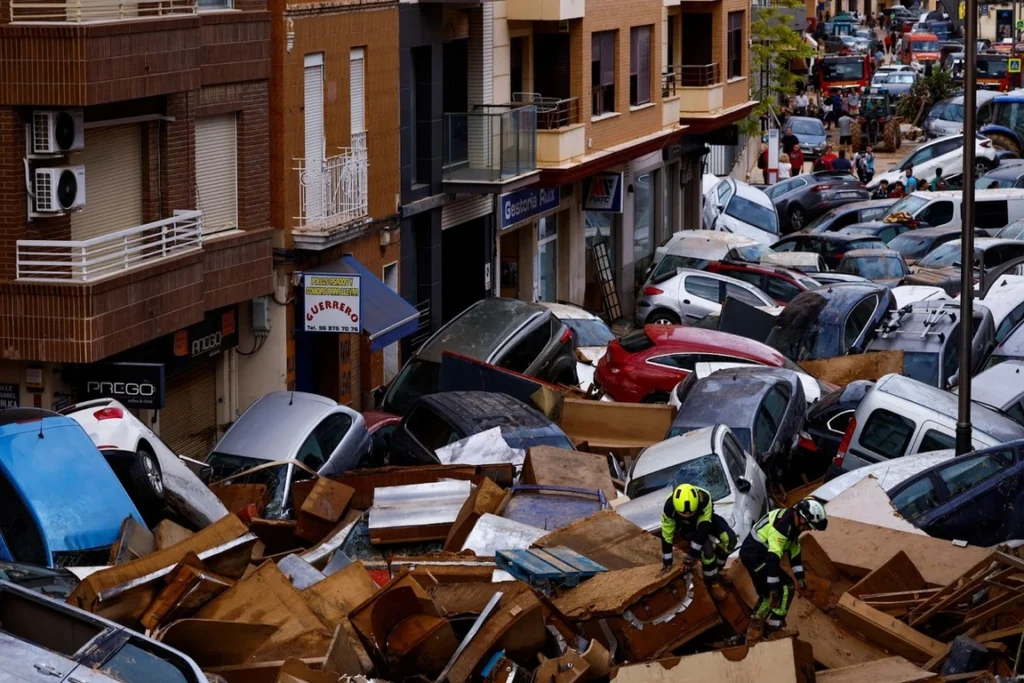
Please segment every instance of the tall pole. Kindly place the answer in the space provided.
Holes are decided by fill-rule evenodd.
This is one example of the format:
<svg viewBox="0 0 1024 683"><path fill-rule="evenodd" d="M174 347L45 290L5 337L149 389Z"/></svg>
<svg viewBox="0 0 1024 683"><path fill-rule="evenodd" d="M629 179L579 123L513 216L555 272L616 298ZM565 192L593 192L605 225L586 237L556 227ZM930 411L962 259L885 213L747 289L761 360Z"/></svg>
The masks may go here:
<svg viewBox="0 0 1024 683"><path fill-rule="evenodd" d="M964 23L965 35L964 118L963 192L962 197L960 356L958 420L956 430L956 451L958 455L971 451L971 371L972 365L971 358L974 276L975 181L976 135L977 37L979 14L977 0L965 0L965 14Z"/></svg>

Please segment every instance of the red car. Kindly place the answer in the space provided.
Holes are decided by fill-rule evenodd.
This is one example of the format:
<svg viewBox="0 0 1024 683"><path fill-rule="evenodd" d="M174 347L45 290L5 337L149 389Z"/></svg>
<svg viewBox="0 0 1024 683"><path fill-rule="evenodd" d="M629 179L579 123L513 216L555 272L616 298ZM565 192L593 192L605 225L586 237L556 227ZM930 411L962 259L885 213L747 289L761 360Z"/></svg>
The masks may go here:
<svg viewBox="0 0 1024 683"><path fill-rule="evenodd" d="M728 276L749 283L764 292L781 306L788 304L794 297L803 292L820 285L811 278L796 271L774 266L730 261L710 262L705 269L710 272Z"/></svg>
<svg viewBox="0 0 1024 683"><path fill-rule="evenodd" d="M594 380L614 401L629 402L664 403L668 401L671 390L692 371L697 362L735 362L798 369L782 355L765 344L731 334L711 330L671 325L649 325L610 343L607 352L598 362Z"/></svg>

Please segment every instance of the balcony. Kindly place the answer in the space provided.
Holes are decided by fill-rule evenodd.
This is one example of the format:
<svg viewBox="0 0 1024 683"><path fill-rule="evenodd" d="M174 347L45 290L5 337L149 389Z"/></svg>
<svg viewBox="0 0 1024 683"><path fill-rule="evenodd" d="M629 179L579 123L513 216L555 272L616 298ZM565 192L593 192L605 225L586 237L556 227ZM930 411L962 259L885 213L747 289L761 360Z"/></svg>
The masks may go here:
<svg viewBox="0 0 1024 683"><path fill-rule="evenodd" d="M342 149L340 154L322 160L318 166L308 167L304 159L297 159L296 171L298 175L300 214L292 234L297 247L319 250L327 248L338 242L343 234L356 224L361 224L369 220L368 203L368 156L366 146L366 132L352 135L352 147Z"/></svg>
<svg viewBox="0 0 1024 683"><path fill-rule="evenodd" d="M585 0L512 0L507 3L508 20L534 21L558 21L583 18L585 14Z"/></svg>
<svg viewBox="0 0 1024 683"><path fill-rule="evenodd" d="M195 15L198 10L198 0L157 0L153 2L110 0L60 0L53 2L10 0L10 19L11 23L26 22L53 22L78 24L85 23L118 21L188 15Z"/></svg>
<svg viewBox="0 0 1024 683"><path fill-rule="evenodd" d="M724 85L721 80L720 65L716 63L702 65L678 65L667 67L666 76L679 97L679 112L682 117L702 114L707 115L722 109L724 98Z"/></svg>
<svg viewBox="0 0 1024 683"><path fill-rule="evenodd" d="M678 85L678 75L674 72L670 71L662 74L662 129L673 128L679 125L680 111L680 101L681 97Z"/></svg>
<svg viewBox="0 0 1024 683"><path fill-rule="evenodd" d="M536 93L513 93L513 104L531 104L537 108L537 165L541 168L559 167L577 161L585 155L586 147L585 126L579 122L579 99L574 97L570 98L545 97Z"/></svg>
<svg viewBox="0 0 1024 683"><path fill-rule="evenodd" d="M477 105L471 113L444 113L443 130L442 179L446 192L489 193L503 193L535 182L537 178L538 110L535 105L512 103L501 105Z"/></svg>

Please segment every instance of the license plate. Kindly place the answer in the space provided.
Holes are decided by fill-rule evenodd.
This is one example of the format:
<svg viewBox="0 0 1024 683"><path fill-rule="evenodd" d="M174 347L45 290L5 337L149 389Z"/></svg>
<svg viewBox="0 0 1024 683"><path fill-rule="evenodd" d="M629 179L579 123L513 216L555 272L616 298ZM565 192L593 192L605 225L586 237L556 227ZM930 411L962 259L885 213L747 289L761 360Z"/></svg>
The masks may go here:
<svg viewBox="0 0 1024 683"><path fill-rule="evenodd" d="M847 198L856 197L860 196L858 192L842 191L836 193L836 198Z"/></svg>

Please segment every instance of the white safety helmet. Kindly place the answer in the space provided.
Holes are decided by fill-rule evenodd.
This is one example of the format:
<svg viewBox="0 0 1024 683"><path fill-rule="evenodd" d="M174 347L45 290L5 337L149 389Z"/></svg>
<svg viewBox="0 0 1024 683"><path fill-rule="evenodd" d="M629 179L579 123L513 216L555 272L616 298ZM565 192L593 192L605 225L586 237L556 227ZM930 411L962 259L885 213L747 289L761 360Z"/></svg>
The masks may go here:
<svg viewBox="0 0 1024 683"><path fill-rule="evenodd" d="M827 526L828 522L824 506L818 501L812 498L806 498L798 503L795 507L795 511L803 517L814 530L825 530Z"/></svg>

